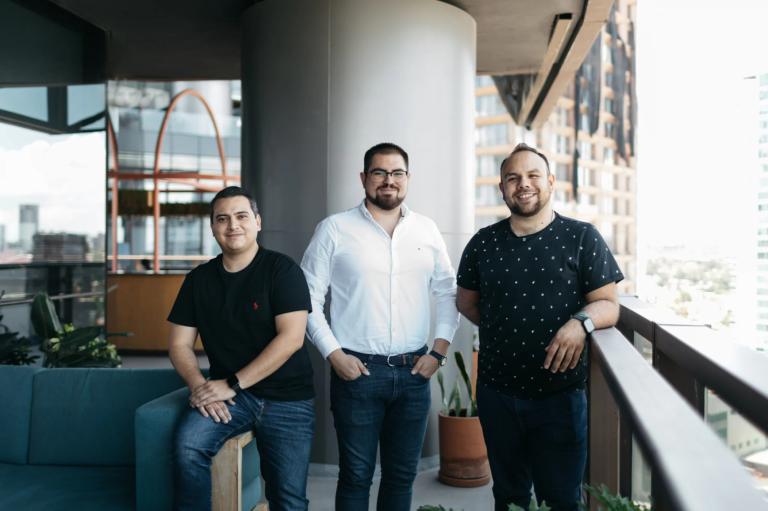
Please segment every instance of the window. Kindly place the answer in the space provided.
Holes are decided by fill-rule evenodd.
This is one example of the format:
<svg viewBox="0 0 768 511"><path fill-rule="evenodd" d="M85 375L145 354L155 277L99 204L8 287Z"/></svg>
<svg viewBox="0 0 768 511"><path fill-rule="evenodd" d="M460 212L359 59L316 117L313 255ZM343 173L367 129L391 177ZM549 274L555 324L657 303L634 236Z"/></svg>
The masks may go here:
<svg viewBox="0 0 768 511"><path fill-rule="evenodd" d="M475 198L476 206L494 206L502 204L501 194L497 186L493 185L484 185L477 185L476 188Z"/></svg>
<svg viewBox="0 0 768 511"><path fill-rule="evenodd" d="M475 105L476 115L480 117L485 117L503 115L508 112L502 103L498 94L490 94L488 95L478 95L475 99Z"/></svg>
<svg viewBox="0 0 768 511"><path fill-rule="evenodd" d="M570 182L571 178L571 164L555 163L554 166L554 173L557 181Z"/></svg>
<svg viewBox="0 0 768 511"><path fill-rule="evenodd" d="M504 155L481 155L477 157L477 175L485 177L499 176L500 172L500 166L505 157Z"/></svg>
<svg viewBox="0 0 768 511"><path fill-rule="evenodd" d="M200 175L205 179L182 181L161 179L158 186L160 207L159 230L155 255L154 214L150 201L155 187L151 178L155 164L154 149L164 116L171 101L183 87L171 82L149 82L121 81L109 83L108 99L119 150L117 158L120 171L146 174L150 179L138 180L118 179L117 214L113 228L111 214L108 219L107 244L110 255L115 245L117 249L110 266L122 272L144 272L152 268L150 263L157 254L160 270L185 271L216 255L220 250L210 234L207 205L214 195L213 190L223 187L223 180L216 178L221 174L222 164L217 145L216 135L211 119L198 98L179 95L176 109L170 113L159 160L161 175L175 170ZM240 119L238 113L241 91L237 82L185 82L184 88L191 87L216 106L214 113L221 137L228 179L227 184L239 184L240 168ZM110 186L109 201L113 200Z"/></svg>
<svg viewBox="0 0 768 511"><path fill-rule="evenodd" d="M581 158L592 160L594 159L593 151L593 147L591 142L585 140L579 141L579 153Z"/></svg>
<svg viewBox="0 0 768 511"><path fill-rule="evenodd" d="M477 75L475 80L475 84L476 88L482 88L492 86L494 86L494 83L492 77L488 75Z"/></svg>
<svg viewBox="0 0 768 511"><path fill-rule="evenodd" d="M476 127L476 145L479 147L484 147L501 145L505 145L509 143L508 128L507 122L502 124L494 124Z"/></svg>
<svg viewBox="0 0 768 511"><path fill-rule="evenodd" d="M603 162L607 165L614 165L615 163L615 154L613 149L609 147L605 147L603 153Z"/></svg>
<svg viewBox="0 0 768 511"><path fill-rule="evenodd" d="M62 321L85 325L102 324L104 319L103 309L105 242L104 217L106 212L105 187L106 136L104 131L105 85L67 86L53 88L27 87L0 90L0 108L30 120L25 128L0 121L0 247L0 290L5 290L4 300L24 300L41 291L50 295L75 294L74 298L54 301ZM2 314L29 317L28 305L21 304L2 309ZM63 102L58 105L67 113L53 120L48 119L49 106L57 98Z"/></svg>

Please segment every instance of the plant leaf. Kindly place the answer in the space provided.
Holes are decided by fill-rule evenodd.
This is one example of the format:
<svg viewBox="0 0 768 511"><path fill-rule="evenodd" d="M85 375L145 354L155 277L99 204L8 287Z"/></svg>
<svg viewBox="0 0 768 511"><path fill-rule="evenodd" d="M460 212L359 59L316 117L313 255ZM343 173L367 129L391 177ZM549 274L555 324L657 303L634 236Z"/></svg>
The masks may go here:
<svg viewBox="0 0 768 511"><path fill-rule="evenodd" d="M33 299L31 310L31 321L36 334L43 339L48 339L56 336L62 331L62 327L53 303L47 293L37 293Z"/></svg>
<svg viewBox="0 0 768 511"><path fill-rule="evenodd" d="M467 408L467 416L477 416L476 401L473 397L471 380L467 372L462 354L458 350L454 353L456 362L463 380L465 384L470 405Z"/></svg>

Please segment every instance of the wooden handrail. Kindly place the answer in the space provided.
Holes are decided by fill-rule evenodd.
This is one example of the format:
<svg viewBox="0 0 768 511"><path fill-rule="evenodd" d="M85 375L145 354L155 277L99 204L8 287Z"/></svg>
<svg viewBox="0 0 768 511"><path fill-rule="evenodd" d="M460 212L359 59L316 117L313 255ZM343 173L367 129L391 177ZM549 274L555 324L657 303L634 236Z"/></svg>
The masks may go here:
<svg viewBox="0 0 768 511"><path fill-rule="evenodd" d="M734 455L679 394L651 367L616 328L595 331L592 336L591 349L623 418L628 421L654 474L654 483L663 485L668 502L662 508L696 511L703 509L735 509L768 510L768 503L758 491Z"/></svg>

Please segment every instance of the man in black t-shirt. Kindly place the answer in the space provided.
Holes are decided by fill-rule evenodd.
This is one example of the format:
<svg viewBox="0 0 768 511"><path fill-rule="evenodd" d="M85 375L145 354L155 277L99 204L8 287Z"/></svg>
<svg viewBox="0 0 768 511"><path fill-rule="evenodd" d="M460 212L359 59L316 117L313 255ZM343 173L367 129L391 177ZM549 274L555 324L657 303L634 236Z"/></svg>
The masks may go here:
<svg viewBox="0 0 768 511"><path fill-rule="evenodd" d="M247 431L253 431L260 454L266 497L272 510L306 510L309 504L305 494L310 451L314 425L314 395L311 367L304 341L307 318L311 305L307 284L299 266L286 256L259 246L256 241L261 222L255 202L244 189L232 186L218 192L211 202L211 228L223 254L196 268L187 275L168 318L171 328L169 353L172 363L190 389L190 409L184 415L177 429L175 451L176 509L210 509L212 502L210 461L227 439ZM194 351L194 344L198 333L210 362L210 379L202 376Z"/></svg>
<svg viewBox="0 0 768 511"><path fill-rule="evenodd" d="M607 328L617 323L619 310L616 284L624 277L600 234L592 225L555 214L550 201L555 179L545 156L533 148L520 143L502 163L500 189L512 216L480 230L465 247L458 271L457 305L460 312L480 328L477 401L493 477L496 510L506 510L510 502L527 509L532 487L540 504L543 500L556 511L579 509L582 481L586 462L587 412L584 388L587 375L586 338L596 328Z"/></svg>

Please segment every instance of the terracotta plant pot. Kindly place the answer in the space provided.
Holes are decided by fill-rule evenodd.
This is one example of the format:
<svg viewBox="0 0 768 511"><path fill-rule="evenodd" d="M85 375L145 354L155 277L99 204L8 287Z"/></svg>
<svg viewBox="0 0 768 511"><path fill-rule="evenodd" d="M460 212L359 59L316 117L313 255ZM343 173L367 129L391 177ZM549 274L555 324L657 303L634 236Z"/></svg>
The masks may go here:
<svg viewBox="0 0 768 511"><path fill-rule="evenodd" d="M476 487L485 485L489 482L491 477L486 448L480 423L478 417L463 417L447 416L440 413L439 420L440 467L438 478L443 484L460 487Z"/></svg>

